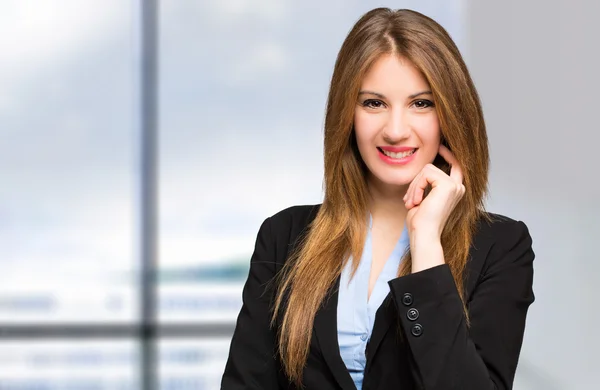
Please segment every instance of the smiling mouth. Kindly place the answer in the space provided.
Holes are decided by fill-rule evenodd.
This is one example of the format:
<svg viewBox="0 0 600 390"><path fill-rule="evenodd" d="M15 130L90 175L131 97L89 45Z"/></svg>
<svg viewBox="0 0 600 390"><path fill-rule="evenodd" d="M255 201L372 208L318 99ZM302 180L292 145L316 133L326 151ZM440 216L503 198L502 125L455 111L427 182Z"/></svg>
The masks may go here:
<svg viewBox="0 0 600 390"><path fill-rule="evenodd" d="M377 147L380 153L381 153L390 158L397 159L402 159L410 156L416 152L417 148L407 151L395 153L395 152L386 151L382 149L379 147Z"/></svg>

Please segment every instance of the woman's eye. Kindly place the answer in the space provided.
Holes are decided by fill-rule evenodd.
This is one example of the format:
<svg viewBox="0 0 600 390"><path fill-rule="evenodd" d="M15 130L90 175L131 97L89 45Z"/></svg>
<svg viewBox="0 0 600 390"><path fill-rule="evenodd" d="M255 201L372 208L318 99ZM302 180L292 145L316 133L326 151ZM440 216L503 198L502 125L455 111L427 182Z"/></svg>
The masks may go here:
<svg viewBox="0 0 600 390"><path fill-rule="evenodd" d="M421 109L432 107L433 107L433 102L432 102L428 100L418 100L413 103L416 108Z"/></svg>
<svg viewBox="0 0 600 390"><path fill-rule="evenodd" d="M384 105L384 103L379 100L369 99L370 100L366 100L363 102L363 106L370 108L382 108Z"/></svg>

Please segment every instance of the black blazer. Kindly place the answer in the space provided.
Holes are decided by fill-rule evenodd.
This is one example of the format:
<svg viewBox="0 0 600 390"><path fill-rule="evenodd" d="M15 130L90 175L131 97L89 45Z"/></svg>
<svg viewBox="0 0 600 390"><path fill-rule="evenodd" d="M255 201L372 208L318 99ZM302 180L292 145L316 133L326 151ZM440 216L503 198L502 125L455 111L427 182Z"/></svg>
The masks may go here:
<svg viewBox="0 0 600 390"><path fill-rule="evenodd" d="M480 221L471 249L465 280L470 326L466 323L460 298L448 266L443 265L391 280L389 284L391 291L377 311L371 338L366 349L366 362L363 389L511 390L522 342L527 311L534 298L532 288L534 255L531 238L525 223L490 213L493 223ZM258 389L262 390L295 389L285 377L276 350L276 331L269 326L274 290L268 283L282 267L300 235L314 218L318 210L317 206L296 206L282 211L264 221L259 231L248 277L243 290L243 305L237 321L221 386L223 390ZM340 355L337 337L337 298L339 278L326 301L315 317L309 354L303 376L303 384L307 390L356 389Z"/></svg>

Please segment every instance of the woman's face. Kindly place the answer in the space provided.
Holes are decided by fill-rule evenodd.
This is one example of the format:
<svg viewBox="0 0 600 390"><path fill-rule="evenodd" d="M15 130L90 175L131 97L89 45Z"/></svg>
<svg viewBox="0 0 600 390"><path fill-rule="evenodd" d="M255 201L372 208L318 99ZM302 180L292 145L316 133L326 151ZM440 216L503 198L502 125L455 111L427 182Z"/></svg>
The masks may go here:
<svg viewBox="0 0 600 390"><path fill-rule="evenodd" d="M438 117L433 104L433 96L429 85L422 75L410 61L396 55L384 55L373 64L363 79L354 115L354 126L359 152L369 171L368 181L370 186L383 187L392 190L406 190L411 182L426 164L431 163L437 155L440 143L440 131Z"/></svg>

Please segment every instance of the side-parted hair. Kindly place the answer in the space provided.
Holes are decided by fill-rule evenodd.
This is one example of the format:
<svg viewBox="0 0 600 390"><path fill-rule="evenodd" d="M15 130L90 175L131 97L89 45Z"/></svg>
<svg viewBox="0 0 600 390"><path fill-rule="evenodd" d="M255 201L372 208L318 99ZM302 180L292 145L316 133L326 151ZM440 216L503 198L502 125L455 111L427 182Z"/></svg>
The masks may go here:
<svg viewBox="0 0 600 390"><path fill-rule="evenodd" d="M316 217L278 276L277 290L272 321L274 327L279 321L278 336L278 350L286 375L293 382L301 386L303 371L309 350L315 316L339 276L346 261L361 258L367 228L369 195L366 178L366 168L358 151L353 124L355 109L362 80L372 64L383 55L393 54L409 61L419 70L430 85L442 135L442 141L453 153L462 167L466 192L448 220L441 237L445 260L450 268L462 300L467 320L463 281L469 250L478 220L484 217L484 199L487 192L489 158L488 143L480 100L466 66L455 44L445 29L432 19L415 11L378 8L367 13L358 20L344 41L336 60L328 97L324 129L324 200ZM409 250L404 256L398 271L398 276L411 274L411 258ZM434 164L449 174L449 165L437 157ZM353 272L358 267L358 260L353 260Z"/></svg>

